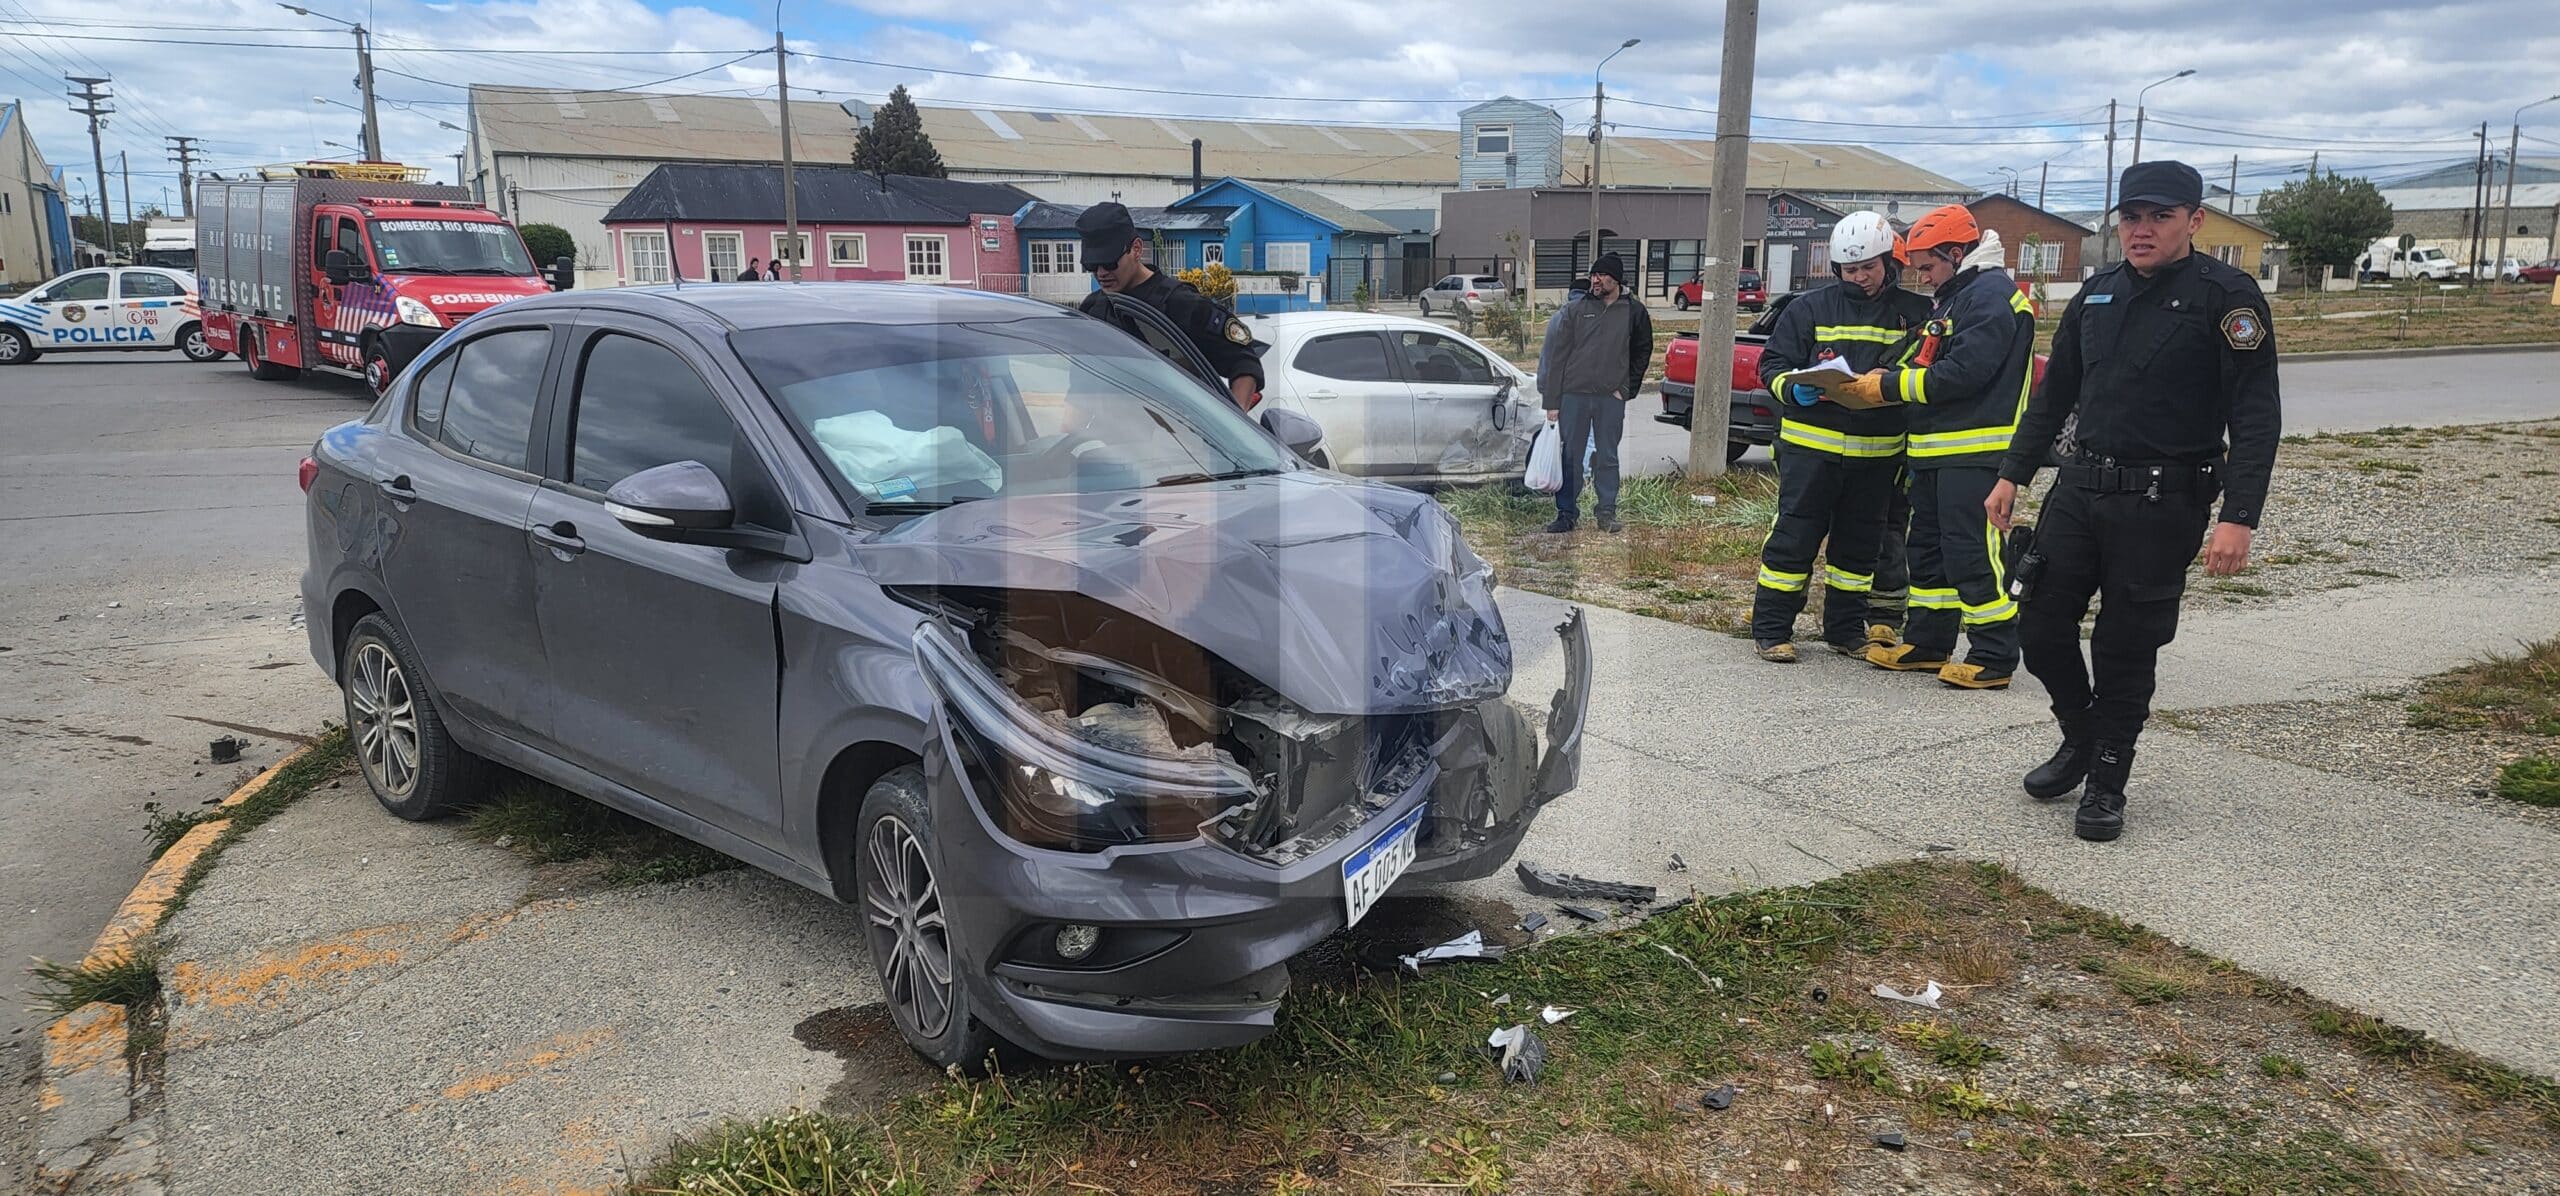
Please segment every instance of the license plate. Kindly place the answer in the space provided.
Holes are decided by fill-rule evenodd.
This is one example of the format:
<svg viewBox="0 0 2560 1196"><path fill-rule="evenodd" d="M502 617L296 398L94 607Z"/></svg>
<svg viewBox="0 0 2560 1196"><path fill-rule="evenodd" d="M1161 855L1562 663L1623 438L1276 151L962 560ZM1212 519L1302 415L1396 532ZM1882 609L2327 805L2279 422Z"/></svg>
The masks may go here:
<svg viewBox="0 0 2560 1196"><path fill-rule="evenodd" d="M1428 805L1418 806L1342 863L1347 918L1345 926L1356 925L1415 860L1419 825Z"/></svg>

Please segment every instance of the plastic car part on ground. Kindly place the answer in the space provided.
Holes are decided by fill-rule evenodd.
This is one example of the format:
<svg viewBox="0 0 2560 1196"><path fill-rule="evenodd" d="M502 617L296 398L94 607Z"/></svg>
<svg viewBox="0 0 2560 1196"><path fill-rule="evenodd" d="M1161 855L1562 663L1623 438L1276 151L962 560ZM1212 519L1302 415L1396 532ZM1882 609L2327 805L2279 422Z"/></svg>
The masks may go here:
<svg viewBox="0 0 2560 1196"><path fill-rule="evenodd" d="M1488 1037L1487 1045L1493 1052L1507 1083L1528 1083L1537 1081L1547 1060L1548 1052L1542 1040L1525 1023L1498 1030Z"/></svg>
<svg viewBox="0 0 2560 1196"><path fill-rule="evenodd" d="M1923 990L1915 993L1905 993L1889 985L1877 984L1872 991L1876 997L1886 1000L1910 1004L1931 1009L1943 1009L1940 1001L1943 991L1937 981L1929 980Z"/></svg>
<svg viewBox="0 0 2560 1196"><path fill-rule="evenodd" d="M1729 1108L1737 1095L1737 1091L1733 1085L1726 1083L1701 1095L1700 1102L1705 1109L1717 1111Z"/></svg>
<svg viewBox="0 0 2560 1196"><path fill-rule="evenodd" d="M1606 922L1610 916L1604 912L1575 904L1561 904L1557 908L1566 914L1584 922L1593 923Z"/></svg>
<svg viewBox="0 0 2560 1196"><path fill-rule="evenodd" d="M1470 930L1466 934L1418 952L1401 956L1400 960L1408 970L1418 974L1422 964L1464 960L1497 961L1503 958L1507 949L1501 946L1485 944L1481 930Z"/></svg>
<svg viewBox="0 0 2560 1196"><path fill-rule="evenodd" d="M1515 863L1515 871L1528 892L1544 896L1607 901L1636 905L1650 904L1657 898L1657 889L1653 886L1601 881L1570 874L1541 870L1534 862L1522 860Z"/></svg>

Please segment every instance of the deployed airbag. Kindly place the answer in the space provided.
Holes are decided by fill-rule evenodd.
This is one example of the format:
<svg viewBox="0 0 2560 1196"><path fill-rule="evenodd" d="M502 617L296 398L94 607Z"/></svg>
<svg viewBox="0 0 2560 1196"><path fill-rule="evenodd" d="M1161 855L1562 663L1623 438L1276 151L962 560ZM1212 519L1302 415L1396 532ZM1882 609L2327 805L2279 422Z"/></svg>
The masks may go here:
<svg viewBox="0 0 2560 1196"><path fill-rule="evenodd" d="M840 473L866 500L899 501L977 483L991 493L1001 488L1002 470L995 460L967 440L959 429L946 425L919 432L900 427L878 411L859 411L814 421L811 431Z"/></svg>

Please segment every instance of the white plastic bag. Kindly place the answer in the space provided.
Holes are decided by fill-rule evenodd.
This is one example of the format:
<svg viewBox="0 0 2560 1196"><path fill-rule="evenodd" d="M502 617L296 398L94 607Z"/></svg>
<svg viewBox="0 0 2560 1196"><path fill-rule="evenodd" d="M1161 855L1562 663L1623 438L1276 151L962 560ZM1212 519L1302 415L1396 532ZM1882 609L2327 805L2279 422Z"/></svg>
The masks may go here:
<svg viewBox="0 0 2560 1196"><path fill-rule="evenodd" d="M1537 431L1528 458L1524 482L1529 489L1550 494L1560 491L1564 482L1559 441L1560 435L1553 421L1543 424Z"/></svg>

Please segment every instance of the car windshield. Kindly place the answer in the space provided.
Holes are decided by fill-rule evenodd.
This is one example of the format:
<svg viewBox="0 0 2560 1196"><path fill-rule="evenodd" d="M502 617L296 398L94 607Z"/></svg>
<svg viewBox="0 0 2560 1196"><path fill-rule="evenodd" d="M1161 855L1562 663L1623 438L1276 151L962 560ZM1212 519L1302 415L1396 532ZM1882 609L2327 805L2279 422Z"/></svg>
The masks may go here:
<svg viewBox="0 0 2560 1196"><path fill-rule="evenodd" d="M1076 317L1038 317L1004 321L907 325L839 324L758 329L733 333L731 343L750 371L812 444L844 494L870 510L918 510L989 497L1107 492L1279 472L1292 466L1286 453L1229 404L1139 342L1098 321Z"/></svg>
<svg viewBox="0 0 2560 1196"><path fill-rule="evenodd" d="M529 276L534 272L529 258L513 227L503 222L425 219L385 219L372 222L372 237L384 271L402 273Z"/></svg>

